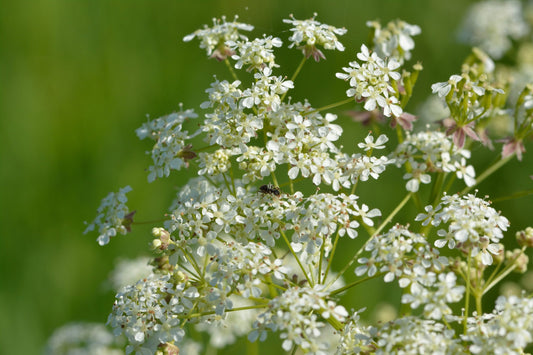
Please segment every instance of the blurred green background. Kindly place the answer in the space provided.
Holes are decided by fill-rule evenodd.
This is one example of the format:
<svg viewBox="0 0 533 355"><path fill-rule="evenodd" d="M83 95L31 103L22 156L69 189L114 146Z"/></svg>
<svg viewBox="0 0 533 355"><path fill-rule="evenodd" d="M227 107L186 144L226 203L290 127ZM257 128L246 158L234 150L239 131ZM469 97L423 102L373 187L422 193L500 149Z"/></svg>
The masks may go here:
<svg viewBox="0 0 533 355"><path fill-rule="evenodd" d="M239 15L241 21L255 25L254 35L271 34L286 40L290 33L282 20L292 13L299 19L307 18L317 11L319 21L350 30L341 40L348 49L343 53L326 51L327 60L320 63L307 63L296 82L295 99L307 97L316 108L345 98L346 84L333 75L352 60L361 43L367 39L366 20L380 19L382 23L397 18L422 26L422 35L417 37L413 59L422 61L424 67L413 99L408 109L413 111L430 93L430 84L447 78L460 70L460 64L470 49L456 42L456 30L466 9L472 2L462 0L284 1L201 0L195 1L35 0L31 1L4 1L0 6L0 152L1 156L0 263L0 354L37 354L55 328L71 321L105 322L115 295L103 285L117 258L147 255L151 225L140 225L130 235L114 238L107 247L97 246L95 234L83 235L84 221L92 220L101 199L108 193L126 185L133 186L128 205L137 211L136 220L157 220L166 211L178 186L187 180L188 172L173 173L172 177L147 184L145 170L151 162L144 153L151 145L137 140L134 130L144 122L146 113L155 118L178 109L181 101L186 108L196 108L205 98L204 92L216 74L219 79L229 78L224 66L207 58L196 42L184 43L181 39L215 17ZM490 181L480 186L480 194L502 195L510 187L514 191L530 188L531 157L527 155L522 163L513 162L507 166L507 174L498 174ZM361 188L362 200L373 207L388 206L384 199L399 201L404 194L403 181L378 188L378 183ZM512 220L513 230L530 224L531 196L519 200L494 205ZM300 58L299 51L285 52L290 58L280 54L281 74L291 75ZM365 304L370 291L354 290L347 294L356 310ZM354 135L365 136L366 130L349 123L346 127L347 143L353 144ZM483 156L476 165L489 164L491 156Z"/></svg>

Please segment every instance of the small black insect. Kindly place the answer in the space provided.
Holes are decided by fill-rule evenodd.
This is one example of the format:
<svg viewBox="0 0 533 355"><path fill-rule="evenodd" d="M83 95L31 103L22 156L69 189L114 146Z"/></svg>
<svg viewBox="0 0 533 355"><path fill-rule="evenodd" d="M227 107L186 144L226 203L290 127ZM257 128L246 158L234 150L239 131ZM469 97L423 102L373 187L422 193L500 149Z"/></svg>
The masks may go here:
<svg viewBox="0 0 533 355"><path fill-rule="evenodd" d="M264 194L270 194L275 196L278 197L281 195L281 191L280 188L271 184L267 184L269 185L263 185L259 187L259 191Z"/></svg>

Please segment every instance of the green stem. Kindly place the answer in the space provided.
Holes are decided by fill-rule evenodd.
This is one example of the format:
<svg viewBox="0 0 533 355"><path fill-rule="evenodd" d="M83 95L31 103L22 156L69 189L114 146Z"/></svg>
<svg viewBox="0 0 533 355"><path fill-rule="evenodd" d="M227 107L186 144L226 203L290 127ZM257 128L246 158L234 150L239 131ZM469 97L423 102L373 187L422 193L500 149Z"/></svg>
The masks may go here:
<svg viewBox="0 0 533 355"><path fill-rule="evenodd" d="M374 237L381 232L381 231L385 226L385 225L389 223L392 219L404 206L407 202L413 193L409 192L400 203L382 223L378 228L374 234L373 237Z"/></svg>
<svg viewBox="0 0 533 355"><path fill-rule="evenodd" d="M264 303L266 304L261 304L249 306L241 307L230 309L226 309L225 312L233 312L252 309L257 309L264 308L268 306L268 303ZM207 315L215 314L216 312L214 309L213 311L209 311L194 313L184 315L180 316L177 316L178 319L185 319L199 317Z"/></svg>
<svg viewBox="0 0 533 355"><path fill-rule="evenodd" d="M335 295L343 292L366 281L373 279L380 276L384 274L384 272L379 272L372 276L369 276L365 278L355 281L349 284L331 292L329 296L333 296Z"/></svg>
<svg viewBox="0 0 533 355"><path fill-rule="evenodd" d="M272 298L274 298L278 296L278 293L274 283L272 282L272 278L270 274L266 275L265 274L265 279L268 286L269 291Z"/></svg>
<svg viewBox="0 0 533 355"><path fill-rule="evenodd" d="M321 280L322 270L322 266L324 257L325 249L325 238L327 237L324 237L322 241L322 244L320 249L320 253L318 269L318 274L317 279L318 277L318 282L320 285L322 278Z"/></svg>
<svg viewBox="0 0 533 355"><path fill-rule="evenodd" d="M442 172L439 172L434 182L429 200L431 205L435 207L436 204L438 200L440 200L445 179L446 173Z"/></svg>
<svg viewBox="0 0 533 355"><path fill-rule="evenodd" d="M504 158L497 161L480 175L476 180L476 182L473 186L467 187L461 191L461 194L465 194L469 192L471 189L479 184L493 173L504 165L511 160L514 155L514 153Z"/></svg>
<svg viewBox="0 0 533 355"><path fill-rule="evenodd" d="M297 76L303 67L304 63L307 61L307 57L303 56L303 57L297 68L292 76L290 80L294 82Z"/></svg>
<svg viewBox="0 0 533 355"><path fill-rule="evenodd" d="M469 312L469 303L471 287L470 279L471 273L471 257L469 253L467 261L466 283L465 307L464 308L465 312L464 313L463 326L464 334L466 334L467 330L467 320Z"/></svg>
<svg viewBox="0 0 533 355"><path fill-rule="evenodd" d="M506 269L499 275L492 280L483 290L482 294L486 293L493 287L497 284L505 277L515 269L516 267L515 260L522 254L517 254L517 255L514 259L510 260L510 266ZM522 253L523 253L526 247L522 247Z"/></svg>
<svg viewBox="0 0 533 355"><path fill-rule="evenodd" d="M348 99L341 101L328 105L321 107L317 109L302 113L305 116L318 112L331 109L332 108L340 106L351 102L355 100L352 98L348 98Z"/></svg>
<svg viewBox="0 0 533 355"><path fill-rule="evenodd" d="M331 253L328 259L328 263L323 280L324 283L327 278L328 274L332 264L334 254L335 254L336 249L338 241L340 237L338 231L337 231L335 239L333 245Z"/></svg>
<svg viewBox="0 0 533 355"><path fill-rule="evenodd" d="M483 294L481 293L476 292L475 295L476 307L476 311L479 315L483 314L482 309L482 298Z"/></svg>
<svg viewBox="0 0 533 355"><path fill-rule="evenodd" d="M396 129L396 130L398 141L399 144L403 142L404 139L402 130L399 124L398 126L397 124Z"/></svg>
<svg viewBox="0 0 533 355"><path fill-rule="evenodd" d="M533 194L533 189L529 190L526 190L517 192L511 195L492 199L492 202L497 202L515 199ZM134 223L131 224L135 224L135 221Z"/></svg>
<svg viewBox="0 0 533 355"><path fill-rule="evenodd" d="M418 212L419 211L423 211L422 203L419 195L418 191L414 193L413 192L412 198Z"/></svg>
<svg viewBox="0 0 533 355"><path fill-rule="evenodd" d="M378 228L364 244L355 254L346 266L339 273L335 279L329 282L326 288L329 287L337 281L348 269L357 259L357 258L362 252L365 248L368 243L377 236L378 236L381 231L394 217L405 205L409 200L414 193L410 192L404 198L392 212L387 217Z"/></svg>
<svg viewBox="0 0 533 355"><path fill-rule="evenodd" d="M234 79L235 80L239 80L231 64L227 58L224 61L231 74Z"/></svg>
<svg viewBox="0 0 533 355"><path fill-rule="evenodd" d="M314 286L307 272L301 263L301 262L294 251L287 237L283 231L280 231L280 233L287 245L291 253L294 257L303 273L308 282L311 287Z"/></svg>
<svg viewBox="0 0 533 355"><path fill-rule="evenodd" d="M307 59L305 56L304 56L293 74L290 80L293 82L294 82L297 76L298 75ZM282 95L281 99L282 103L283 101L286 96L288 92L288 91Z"/></svg>

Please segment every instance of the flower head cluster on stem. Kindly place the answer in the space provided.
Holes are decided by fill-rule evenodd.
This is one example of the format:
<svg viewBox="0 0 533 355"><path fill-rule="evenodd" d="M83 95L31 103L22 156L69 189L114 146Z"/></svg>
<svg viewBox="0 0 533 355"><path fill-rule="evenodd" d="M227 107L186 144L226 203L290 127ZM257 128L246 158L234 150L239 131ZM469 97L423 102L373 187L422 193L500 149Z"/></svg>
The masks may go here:
<svg viewBox="0 0 533 355"><path fill-rule="evenodd" d="M282 73L275 54L284 41L267 35L250 40L238 31L251 31L253 26L223 19L184 38L185 42L197 38L207 55L226 62L230 78L214 78L198 110L186 109L146 122L136 131L139 138L156 141L151 150L152 165L148 170L148 181L171 176L174 171L189 169L195 174L178 190L164 221L152 228L152 250L155 254L141 279L121 286L106 324L127 341L126 354L172 354L201 347L193 339L202 331L209 339L208 349L223 348L247 336L251 342L266 340L271 332L280 337L282 350L312 354L469 353L521 353L531 341L533 307L531 297L499 297L494 313L483 313L483 297L511 272L526 272L528 261L526 248L533 247L531 227L516 233L519 248L511 249L505 235L511 222L492 206L490 201L467 192L507 162L513 153L522 158L524 140L533 134L533 89L526 87L512 106L506 107L504 85L496 80L494 61L477 49L466 60L460 75L452 75L448 81L432 85L432 91L447 104L449 116L444 122L445 130L415 130L416 118L405 111L422 65L414 64L412 73L405 70L421 28L398 20L385 25L369 21L372 39L336 77L349 82L348 99L316 108L308 100L294 101L285 97L298 88L296 78L303 64L312 56L317 61L325 57L319 48L341 51L345 49L338 39L346 30L317 22L316 14L309 20L283 20L292 27L288 45L303 50L304 58L289 81ZM401 315L390 321L369 324L364 307L354 312L342 297L344 293L376 277L399 286ZM492 118L504 112L515 117L515 133L502 149L508 155L476 176L472 163L475 150L469 147L466 136L479 140ZM106 196L87 232L98 227L100 245L107 244L112 236L129 232L135 223L124 195L132 189L128 187ZM389 119L395 134L383 130L363 133L361 139L342 147L343 117L328 110L344 104L361 105L371 116ZM382 205L377 197L366 199L359 192L370 179L382 183L389 168L402 169L408 194L394 207ZM455 193L455 177L467 184L462 193ZM412 200L417 212L411 216L403 208ZM199 126L189 134L189 123L194 118ZM394 180L391 186L400 188L403 182Z"/></svg>

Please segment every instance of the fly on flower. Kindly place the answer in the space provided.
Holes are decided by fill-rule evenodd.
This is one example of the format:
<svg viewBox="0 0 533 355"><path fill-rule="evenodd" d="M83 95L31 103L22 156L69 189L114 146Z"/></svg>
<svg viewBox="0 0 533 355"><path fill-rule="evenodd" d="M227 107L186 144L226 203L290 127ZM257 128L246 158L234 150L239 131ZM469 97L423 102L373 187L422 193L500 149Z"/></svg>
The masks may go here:
<svg viewBox="0 0 533 355"><path fill-rule="evenodd" d="M264 194L269 194L278 197L281 195L281 191L280 188L271 184L266 184L268 185L264 185L260 186L259 191Z"/></svg>

